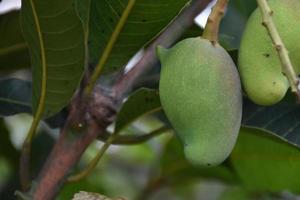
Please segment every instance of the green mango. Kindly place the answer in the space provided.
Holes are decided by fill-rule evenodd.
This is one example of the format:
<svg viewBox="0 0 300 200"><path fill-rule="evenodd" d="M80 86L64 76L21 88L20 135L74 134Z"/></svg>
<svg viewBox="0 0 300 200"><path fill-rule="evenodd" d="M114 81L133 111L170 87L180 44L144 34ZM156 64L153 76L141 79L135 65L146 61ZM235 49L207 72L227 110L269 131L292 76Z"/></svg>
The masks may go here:
<svg viewBox="0 0 300 200"><path fill-rule="evenodd" d="M214 166L219 164L227 158L232 150L236 141L241 122L242 104L242 98L240 80L236 67L228 53L218 44L214 45L209 41L200 37L186 39L178 43L169 50L158 47L157 51L162 65L159 87L160 97L162 106L168 118L180 139L183 143L186 158L193 164L201 166Z"/></svg>
<svg viewBox="0 0 300 200"><path fill-rule="evenodd" d="M239 70L244 88L247 94L252 101L260 105L273 105L283 99L289 87L289 83L285 75L282 74L281 62L266 29L262 24L262 19L261 12L258 7L252 14L249 19L243 34L239 51ZM280 35L289 53L290 58L297 74L299 75L300 69L300 18L300 0L270 0L268 2L274 13L273 13L272 17Z"/></svg>

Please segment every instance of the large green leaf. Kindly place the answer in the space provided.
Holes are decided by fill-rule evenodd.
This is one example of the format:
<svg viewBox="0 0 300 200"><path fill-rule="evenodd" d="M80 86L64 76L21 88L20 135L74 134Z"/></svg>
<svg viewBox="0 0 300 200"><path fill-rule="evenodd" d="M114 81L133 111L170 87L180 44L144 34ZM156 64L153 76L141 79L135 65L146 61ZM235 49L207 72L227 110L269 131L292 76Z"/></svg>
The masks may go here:
<svg viewBox="0 0 300 200"><path fill-rule="evenodd" d="M22 68L30 68L30 58L27 47L22 35L19 23L19 11L14 11L0 16L0 70L3 71L3 70L7 71L16 70Z"/></svg>
<svg viewBox="0 0 300 200"><path fill-rule="evenodd" d="M270 131L279 136L283 140L300 147L300 133L299 135L300 127L300 106L293 97L289 94L286 98L279 103L273 106L259 106L253 103L248 99L244 98L243 113L243 117L242 124L253 127L255 127Z"/></svg>
<svg viewBox="0 0 300 200"><path fill-rule="evenodd" d="M123 104L121 109L117 117L116 125L115 129L115 133L119 132L125 128L137 119L147 114L148 114L161 110L160 100L159 98L158 91L144 88L142 88L137 91L131 95L129 97L125 103Z"/></svg>
<svg viewBox="0 0 300 200"><path fill-rule="evenodd" d="M106 71L110 70L111 71L123 67L135 53L160 32L178 13L188 1L188 0L141 0L136 0L134 5L130 13L106 63L105 68ZM90 59L91 63L96 64L99 58L103 52L129 0L92 0L91 8L90 27Z"/></svg>
<svg viewBox="0 0 300 200"><path fill-rule="evenodd" d="M235 170L244 184L246 188L252 191L256 191L263 192L267 191L272 192L277 192L285 190L300 193L300 180L298 175L300 170L300 150L297 148L281 140L277 137L267 132L258 129L248 128L241 128L237 143L230 157L230 159Z"/></svg>
<svg viewBox="0 0 300 200"><path fill-rule="evenodd" d="M79 16L83 23L85 31L86 31L86 36L88 37L89 24L90 10L91 0L84 0L86 1L78 0L74 0L75 2L75 6L77 10Z"/></svg>
<svg viewBox="0 0 300 200"><path fill-rule="evenodd" d="M43 1L35 0L23 0L21 12L21 25L23 30L23 34L30 50L32 70L33 72L33 111L36 112L41 97L45 96L45 104L43 116L53 115L62 109L69 101L80 82L85 65L86 53L86 37L84 27L75 7L74 0L47 0Z"/></svg>
<svg viewBox="0 0 300 200"><path fill-rule="evenodd" d="M246 1L242 0L230 0L229 3L229 7L233 7L236 10L243 15L244 18L248 18L257 6L256 0L250 0ZM230 11L231 10L227 11L230 12Z"/></svg>

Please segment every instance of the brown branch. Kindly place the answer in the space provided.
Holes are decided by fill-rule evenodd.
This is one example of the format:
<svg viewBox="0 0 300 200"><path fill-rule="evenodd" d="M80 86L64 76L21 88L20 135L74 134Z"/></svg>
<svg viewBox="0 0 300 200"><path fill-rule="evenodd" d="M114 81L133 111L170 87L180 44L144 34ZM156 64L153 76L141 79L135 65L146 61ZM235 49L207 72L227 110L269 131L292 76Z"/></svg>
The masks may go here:
<svg viewBox="0 0 300 200"><path fill-rule="evenodd" d="M145 54L129 73L123 75L113 88L112 93L108 94L101 90L94 90L92 97L82 102L79 100L72 103L72 108L67 121L52 151L40 173L36 182L36 186L31 190L31 194L34 200L49 200L54 198L70 171L79 160L82 154L92 141L105 131L106 127L116 118L116 109L127 93L130 92L134 84L139 76L146 72L159 62L155 54L155 49L158 44L166 47L170 46L180 38L180 37L193 23L194 19L212 0L195 0L178 15L167 27L152 43L146 50ZM76 124L80 124L79 130L73 131L69 131L69 127L76 127Z"/></svg>
<svg viewBox="0 0 300 200"><path fill-rule="evenodd" d="M73 166L79 161L81 156L85 150L106 128L113 120L116 113L114 109L115 105L115 101L111 97L101 95L104 93L98 88L96 88L89 102L88 107L87 105L84 112L89 113L84 116L85 121L79 123L84 124L83 130L79 129L75 126L71 127L73 124L73 115L77 124L77 116L82 115L82 110L78 108L78 101L74 100L75 104L71 109L68 119L65 126L62 130L60 135L54 147L36 181L37 183L32 192L33 199L38 200L48 200L54 198Z"/></svg>
<svg viewBox="0 0 300 200"><path fill-rule="evenodd" d="M88 131L84 134L80 134L80 136L76 138L74 142L70 142L67 138L68 137L68 132L67 127L63 129L63 131L55 146L47 160L42 171L39 176L38 181L37 179L38 184L33 195L33 199L42 200L53 199L63 182L65 178L68 174L70 170L78 161L80 157L89 144L97 137L97 132L103 128L98 127L97 123L93 123L89 125Z"/></svg>
<svg viewBox="0 0 300 200"><path fill-rule="evenodd" d="M99 139L106 143L104 143L104 144L93 159L88 164L83 170L76 174L72 175L70 175L66 181L67 183L71 183L80 181L90 175L94 170L102 157L111 144L128 145L132 145L144 143L150 139L168 131L172 129L166 127L162 127L158 129L151 132L147 134L141 135L134 135L136 136L128 135L118 135L118 133L111 134L107 133L100 135ZM103 135L105 137L100 137Z"/></svg>

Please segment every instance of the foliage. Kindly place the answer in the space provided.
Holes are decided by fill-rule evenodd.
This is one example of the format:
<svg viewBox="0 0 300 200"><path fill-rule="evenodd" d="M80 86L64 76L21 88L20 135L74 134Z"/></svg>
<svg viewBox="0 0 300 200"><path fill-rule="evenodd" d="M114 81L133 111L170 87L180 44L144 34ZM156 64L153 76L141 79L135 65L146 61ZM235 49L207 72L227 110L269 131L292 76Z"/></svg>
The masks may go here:
<svg viewBox="0 0 300 200"><path fill-rule="evenodd" d="M220 165L209 168L195 167L186 160L183 146L177 138L179 134L174 131L162 108L158 88L160 65L154 53L157 44L162 44L168 47L183 39L200 35L203 30L192 21L197 14L185 13L188 8L195 6L200 11L200 4L210 1L166 0L50 0L23 0L21 10L16 10L0 15L0 178L0 199L11 199L15 190L20 190L18 168L21 151L16 141L26 136L16 134L7 121L13 121L17 129L27 121L14 116L23 113L33 116L36 121L42 120L32 145L31 165L31 178L39 182L41 169L47 169L54 158L48 155L57 140L62 146L55 148L54 154L60 151L69 152L83 152L87 148L84 154L74 154L72 158L81 158L81 162L75 161L76 167L67 170L63 177L76 172L88 165L108 138L112 138L113 143L91 175L79 182L62 184L62 189L56 199L71 199L74 194L82 190L111 197L123 197L127 199L199 199L243 199L283 199L287 197L296 198L300 191L300 183L297 174L300 169L300 112L294 94L288 93L282 101L272 106L259 106L250 101L245 94L243 98L243 119L237 142L229 158ZM249 16L257 6L256 1L230 0L226 14L220 25L219 41L237 65L241 37ZM94 86L89 79L94 69L98 69L100 60L105 61L104 67L91 94L84 90L87 86ZM91 124L89 120L97 122L96 128L110 126L104 130L96 129L96 133L91 140L85 139L90 135L89 128ZM147 66L140 71L128 70L128 62L135 67L139 65ZM71 128L66 137L59 137L64 134L66 124ZM161 35L167 32L169 36L161 42ZM140 50L141 61L138 57L131 60ZM191 94L190 100L182 104L196 101ZM173 26L177 32L173 34L169 28ZM97 141L88 146L97 137ZM61 143L61 138L67 139ZM47 163L42 167L48 157Z"/></svg>

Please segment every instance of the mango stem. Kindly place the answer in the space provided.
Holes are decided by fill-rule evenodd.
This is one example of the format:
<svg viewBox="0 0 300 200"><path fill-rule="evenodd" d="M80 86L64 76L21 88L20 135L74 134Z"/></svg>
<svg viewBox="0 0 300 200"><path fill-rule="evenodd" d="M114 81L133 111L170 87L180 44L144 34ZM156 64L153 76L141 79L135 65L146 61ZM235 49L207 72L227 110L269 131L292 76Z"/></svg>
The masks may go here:
<svg viewBox="0 0 300 200"><path fill-rule="evenodd" d="M293 93L294 93L299 97L300 97L299 86L299 80L297 75L293 67L286 48L280 36L272 17L274 13L271 9L266 0L257 0L257 2L262 14L262 25L266 28L271 39L274 47L276 50L278 54L278 56L281 62L282 72L287 78L290 84L291 89Z"/></svg>
<svg viewBox="0 0 300 200"><path fill-rule="evenodd" d="M202 37L208 40L214 45L218 43L219 26L222 18L223 18L229 0L217 0L216 4L214 5L210 14L207 21Z"/></svg>

